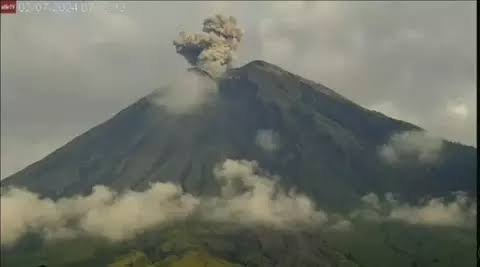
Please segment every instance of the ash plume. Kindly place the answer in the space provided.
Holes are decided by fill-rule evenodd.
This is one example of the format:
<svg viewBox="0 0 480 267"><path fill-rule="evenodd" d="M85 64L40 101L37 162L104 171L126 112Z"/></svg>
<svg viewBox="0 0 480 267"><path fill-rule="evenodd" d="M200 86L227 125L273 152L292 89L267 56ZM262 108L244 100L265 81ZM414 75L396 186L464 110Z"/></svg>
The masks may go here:
<svg viewBox="0 0 480 267"><path fill-rule="evenodd" d="M173 42L177 52L185 57L192 66L200 69L215 77L221 76L225 70L229 68L233 59L235 50L237 49L243 35L243 30L238 26L235 18L231 16L227 17L222 15L216 15L204 20L202 32L198 33L190 33L180 32L179 38Z"/></svg>

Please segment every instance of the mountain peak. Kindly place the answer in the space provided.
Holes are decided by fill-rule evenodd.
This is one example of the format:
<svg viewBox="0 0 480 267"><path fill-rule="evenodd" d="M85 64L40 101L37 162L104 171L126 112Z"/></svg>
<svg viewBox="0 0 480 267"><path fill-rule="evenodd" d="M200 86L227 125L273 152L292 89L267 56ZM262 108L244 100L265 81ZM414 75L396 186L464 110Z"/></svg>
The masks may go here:
<svg viewBox="0 0 480 267"><path fill-rule="evenodd" d="M254 60L238 68L232 70L235 72L235 71L246 72L253 72L270 73L272 74L288 76L298 78L305 80L305 79L286 70L274 64L261 60Z"/></svg>
<svg viewBox="0 0 480 267"><path fill-rule="evenodd" d="M268 68L281 69L281 68L275 65L270 63L263 60L254 60L250 62L239 68Z"/></svg>
<svg viewBox="0 0 480 267"><path fill-rule="evenodd" d="M324 86L294 74L265 61L256 60L238 68L230 69L218 82L218 94L212 104L182 116L178 116L144 99L123 110L111 119L81 135L49 156L2 181L2 186L9 185L21 186L45 196L59 197L88 192L94 185L103 184L117 190L146 188L152 182L173 182L180 185L187 192L195 194L215 194L219 188L213 174L214 167L226 159L244 159L257 162L268 171L282 177L282 183L295 187L309 195L319 204L346 206L357 202L358 194L363 194L375 187L376 194L395 191L414 197L454 190L467 191L474 186L475 152L455 146L433 170L416 166L400 166L401 171L382 162L378 154L378 148L387 143L393 134L405 131L418 130L416 126L365 109ZM262 147L259 133L271 133L271 139L276 141L273 151ZM454 183L442 173L460 173Z"/></svg>
<svg viewBox="0 0 480 267"><path fill-rule="evenodd" d="M230 70L229 74L233 76L237 75L246 76L253 80L257 80L259 76L267 77L272 80L275 80L277 84L288 84L293 86L286 86L287 88L305 87L309 87L313 88L320 93L327 95L339 101L356 104L329 88L317 82L310 80L286 70L279 66L262 60L254 60L238 68Z"/></svg>

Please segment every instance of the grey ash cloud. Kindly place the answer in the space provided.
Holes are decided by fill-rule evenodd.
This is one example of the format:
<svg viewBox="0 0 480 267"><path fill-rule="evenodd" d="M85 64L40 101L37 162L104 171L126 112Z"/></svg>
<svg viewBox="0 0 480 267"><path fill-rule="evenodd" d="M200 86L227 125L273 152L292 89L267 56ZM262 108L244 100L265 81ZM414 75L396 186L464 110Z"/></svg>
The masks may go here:
<svg viewBox="0 0 480 267"><path fill-rule="evenodd" d="M231 66L234 56L243 35L243 30L237 24L236 19L232 16L226 16L219 14L204 20L202 32L190 34L191 33L180 32L180 37L173 42L177 52L185 57L185 58L192 66L200 68L215 77L221 75L225 70Z"/></svg>

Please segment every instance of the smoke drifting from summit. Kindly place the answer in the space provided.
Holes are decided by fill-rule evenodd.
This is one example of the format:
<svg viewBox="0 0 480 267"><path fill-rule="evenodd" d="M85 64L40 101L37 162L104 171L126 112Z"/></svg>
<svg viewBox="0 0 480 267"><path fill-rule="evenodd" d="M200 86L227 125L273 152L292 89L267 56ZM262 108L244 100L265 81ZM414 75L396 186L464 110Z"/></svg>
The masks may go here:
<svg viewBox="0 0 480 267"><path fill-rule="evenodd" d="M181 73L179 77L175 77L173 82L169 85L158 89L148 97L152 103L164 107L170 114L183 114L196 111L198 107L209 102L214 99L218 89L215 79L221 76L230 66L233 60L234 54L243 35L243 31L236 24L236 18L218 15L205 19L203 23L203 32L199 33L187 33L181 32L179 39L172 41L178 54L182 54L193 67Z"/></svg>
<svg viewBox="0 0 480 267"><path fill-rule="evenodd" d="M238 47L243 35L243 30L238 26L235 18L231 16L227 17L222 15L216 15L216 16L205 19L203 23L203 28L201 33L190 33L180 32L180 38L172 42L176 48L177 53L182 54L191 65L207 72L214 77L218 77L229 68L234 57L234 53Z"/></svg>
<svg viewBox="0 0 480 267"><path fill-rule="evenodd" d="M217 84L210 78L205 75L202 75L197 72L189 70L182 73L180 77L178 77L169 85L154 91L148 98L153 104L163 107L171 114L180 114L191 113L197 111L199 107L210 102L215 98L217 91Z"/></svg>

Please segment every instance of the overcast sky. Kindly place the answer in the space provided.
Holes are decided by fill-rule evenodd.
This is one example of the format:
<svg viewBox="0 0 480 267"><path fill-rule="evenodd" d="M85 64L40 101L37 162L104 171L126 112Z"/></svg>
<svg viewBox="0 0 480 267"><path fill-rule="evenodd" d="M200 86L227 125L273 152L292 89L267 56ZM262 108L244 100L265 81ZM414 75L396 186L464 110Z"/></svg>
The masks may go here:
<svg viewBox="0 0 480 267"><path fill-rule="evenodd" d="M458 2L273 2L142 2L112 2L104 3L95 1L88 12L56 13L47 11L1 16L1 174L2 178L43 157L81 133L102 122L147 93L170 82L187 67L184 58L176 54L172 42L180 30L199 31L204 18L217 13L236 16L246 32L235 63L241 65L254 59L262 59L327 86L368 108L375 109L393 117L412 122L428 130L434 135L476 146L476 3L472 1Z"/></svg>

